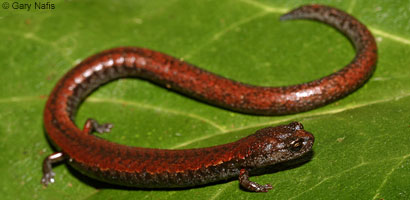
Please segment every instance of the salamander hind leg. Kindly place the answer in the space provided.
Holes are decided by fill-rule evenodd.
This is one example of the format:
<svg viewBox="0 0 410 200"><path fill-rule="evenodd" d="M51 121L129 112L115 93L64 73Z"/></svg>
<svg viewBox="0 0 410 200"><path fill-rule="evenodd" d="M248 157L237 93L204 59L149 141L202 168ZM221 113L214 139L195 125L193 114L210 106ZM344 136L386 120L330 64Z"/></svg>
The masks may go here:
<svg viewBox="0 0 410 200"><path fill-rule="evenodd" d="M83 132L83 133L88 134L90 134L95 131L95 132L100 133L106 133L110 132L113 127L113 124L109 123L99 124L95 119L89 118L84 125Z"/></svg>
<svg viewBox="0 0 410 200"><path fill-rule="evenodd" d="M46 186L51 183L54 183L55 180L54 179L55 174L52 170L52 164L59 162L64 160L65 158L64 154L61 152L57 152L50 155L46 158L44 159L43 164L43 169L42 167L43 172L43 176L41 180L41 183L45 186Z"/></svg>
<svg viewBox="0 0 410 200"><path fill-rule="evenodd" d="M247 170L243 169L241 169L239 177L239 181L241 186L246 189L250 191L257 192L267 192L273 188L270 184L262 185L259 184L251 181L249 179L249 173Z"/></svg>

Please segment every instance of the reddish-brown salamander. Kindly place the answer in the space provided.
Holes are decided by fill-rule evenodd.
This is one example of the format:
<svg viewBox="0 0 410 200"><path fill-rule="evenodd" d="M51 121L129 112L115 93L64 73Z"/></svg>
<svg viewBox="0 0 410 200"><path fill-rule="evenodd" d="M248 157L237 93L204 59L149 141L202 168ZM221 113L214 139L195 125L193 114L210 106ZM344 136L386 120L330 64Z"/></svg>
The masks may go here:
<svg viewBox="0 0 410 200"><path fill-rule="evenodd" d="M74 123L74 117L79 105L88 94L101 85L115 79L132 76L145 79L208 103L231 110L249 114L278 115L306 111L327 104L347 95L362 85L374 71L377 58L377 47L373 37L366 27L350 15L334 8L318 5L307 5L296 9L282 16L281 20L296 19L312 19L331 25L346 35L352 42L357 52L353 61L341 70L324 78L299 85L280 87L262 87L252 86L224 78L162 53L142 48L127 47L111 49L90 57L71 70L59 81L50 95L45 108L44 115L45 129L52 144L60 151L47 157L43 164L43 177L41 181L44 185L54 182L52 164L64 160L76 169L89 176L109 183L146 188L163 188L188 187L238 177L241 185L250 191L265 192L272 188L270 185L260 185L249 180L249 172L255 169L298 158L311 151L314 140L314 136L304 130L302 124L295 122L286 125L261 129L254 134L229 144L197 149L171 150L132 147L113 143L94 136L92 132L110 132L112 124L98 124L94 119L88 119L82 131Z"/></svg>

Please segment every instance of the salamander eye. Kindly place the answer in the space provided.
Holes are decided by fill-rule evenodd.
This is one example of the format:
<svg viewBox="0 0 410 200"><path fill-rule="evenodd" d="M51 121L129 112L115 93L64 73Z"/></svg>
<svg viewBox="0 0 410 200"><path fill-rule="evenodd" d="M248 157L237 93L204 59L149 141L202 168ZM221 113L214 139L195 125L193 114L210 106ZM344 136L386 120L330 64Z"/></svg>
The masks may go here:
<svg viewBox="0 0 410 200"><path fill-rule="evenodd" d="M294 152L297 152L301 150L303 146L303 139L301 138L294 140L290 143L290 150Z"/></svg>

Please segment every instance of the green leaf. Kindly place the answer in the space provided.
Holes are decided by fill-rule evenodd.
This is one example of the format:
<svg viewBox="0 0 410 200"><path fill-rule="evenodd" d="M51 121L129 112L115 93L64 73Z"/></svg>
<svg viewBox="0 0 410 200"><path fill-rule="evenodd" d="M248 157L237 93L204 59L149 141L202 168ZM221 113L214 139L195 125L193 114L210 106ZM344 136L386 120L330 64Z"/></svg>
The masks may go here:
<svg viewBox="0 0 410 200"><path fill-rule="evenodd" d="M234 141L263 127L287 123L295 120L300 121L316 136L313 159L301 166L274 173L252 177L253 181L273 184L275 189L265 194L257 194L240 190L237 180L208 186L181 190L145 190L110 187L88 179L63 164L55 166L56 182L45 189L40 183L42 160L53 151L47 140L43 127L42 111L48 95L60 77L79 61L102 50L118 46L140 46L164 52L221 75L250 84L269 86L289 85L314 80L340 69L354 58L354 50L347 39L337 31L323 24L306 20L279 22L278 17L288 10L300 6L302 1L205 0L99 1L50 1L54 9L35 9L32 1L17 1L32 4L31 11L0 8L0 64L2 70L0 74L0 168L0 191L3 199L250 199L410 199L410 50L409 1L314 1L320 3L335 6L352 14L366 24L375 35L379 49L379 59L376 72L364 87L347 97L332 104L312 111L294 115L270 117L243 115L208 105L138 79L124 79L112 82L92 94L81 107L76 121L80 128L88 117L116 124L111 134L102 135L108 140L127 145L175 149L211 146Z"/></svg>

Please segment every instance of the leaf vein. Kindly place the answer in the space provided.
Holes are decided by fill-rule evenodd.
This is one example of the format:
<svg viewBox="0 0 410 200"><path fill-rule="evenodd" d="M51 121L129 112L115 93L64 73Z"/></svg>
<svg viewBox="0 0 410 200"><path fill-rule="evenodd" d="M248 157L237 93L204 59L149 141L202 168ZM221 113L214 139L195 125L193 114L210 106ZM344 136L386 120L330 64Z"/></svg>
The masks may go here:
<svg viewBox="0 0 410 200"><path fill-rule="evenodd" d="M179 144L173 147L174 148L180 148L191 144L195 142L197 142L217 136L223 135L229 133L249 129L278 124L301 118L310 118L327 115L339 113L350 110L357 109L363 107L381 103L389 102L390 101L397 100L410 96L410 93L406 93L401 96L389 98L388 99L376 100L377 101L363 103L349 106L349 105L343 108L336 109L313 113L303 113L294 115L277 120L273 121L268 121L260 123L257 123L237 128L229 129L222 131L221 132L203 136L199 138Z"/></svg>
<svg viewBox="0 0 410 200"><path fill-rule="evenodd" d="M289 200L294 199L298 197L307 192L311 191L315 188L319 186L323 183L329 180L330 179L338 177L343 174L356 169L365 165L367 165L371 163L366 163L362 162L357 165L352 167L339 172L332 175L324 178L316 184L304 191L294 196L289 198Z"/></svg>
<svg viewBox="0 0 410 200"><path fill-rule="evenodd" d="M356 0L352 0L349 5L348 10L347 8L347 12L352 13L353 9L354 9L356 4Z"/></svg>
<svg viewBox="0 0 410 200"><path fill-rule="evenodd" d="M405 38L400 36L383 31L383 30L372 27L369 26L369 28L374 34L379 35L381 36L392 40L406 45L410 45L410 39Z"/></svg>
<svg viewBox="0 0 410 200"><path fill-rule="evenodd" d="M48 41L41 38L34 34L33 32L21 33L14 31L9 31L0 30L3 33L8 34L12 34L16 36L21 37L27 40L31 40L51 47L57 51L61 55L64 60L70 63L72 63L72 59L67 56L67 55L62 52L64 52L63 49L59 48L57 44L53 42L48 42Z"/></svg>
<svg viewBox="0 0 410 200"><path fill-rule="evenodd" d="M108 103L119 104L123 104L136 107L153 110L170 113L172 114L179 115L187 116L197 120L202 121L214 127L220 131L221 132L225 132L226 130L225 128L215 122L211 120L198 115L192 113L188 113L175 110L166 108L163 108L146 104L134 102L118 99L113 99L99 98L91 97L86 99L87 102L100 103Z"/></svg>
<svg viewBox="0 0 410 200"><path fill-rule="evenodd" d="M403 44L410 45L410 39L405 38L391 33L386 32L386 31L369 26L368 26L373 33L377 35L396 41ZM280 13L284 13L288 11L290 9L284 8L279 8L273 7L269 5L254 1L248 0L239 0L241 1L248 4L252 5L266 11L271 12ZM353 0L350 5L347 11L350 13L355 6L356 2L357 1Z"/></svg>
<svg viewBox="0 0 410 200"><path fill-rule="evenodd" d="M410 157L410 154L406 154L408 155L404 155L396 165L392 167L392 169L386 174L384 179L380 185L377 189L375 193L375 194L372 199L376 199L378 198L380 194L380 190L386 185L387 181L396 169L399 168L399 167L406 159Z"/></svg>
<svg viewBox="0 0 410 200"><path fill-rule="evenodd" d="M244 24L251 22L256 19L267 15L271 13L269 12L259 12L259 13L233 23L220 31L215 33L212 37L212 38L195 49L182 56L183 59L188 59L207 46L219 40L222 36L226 34L230 31Z"/></svg>

